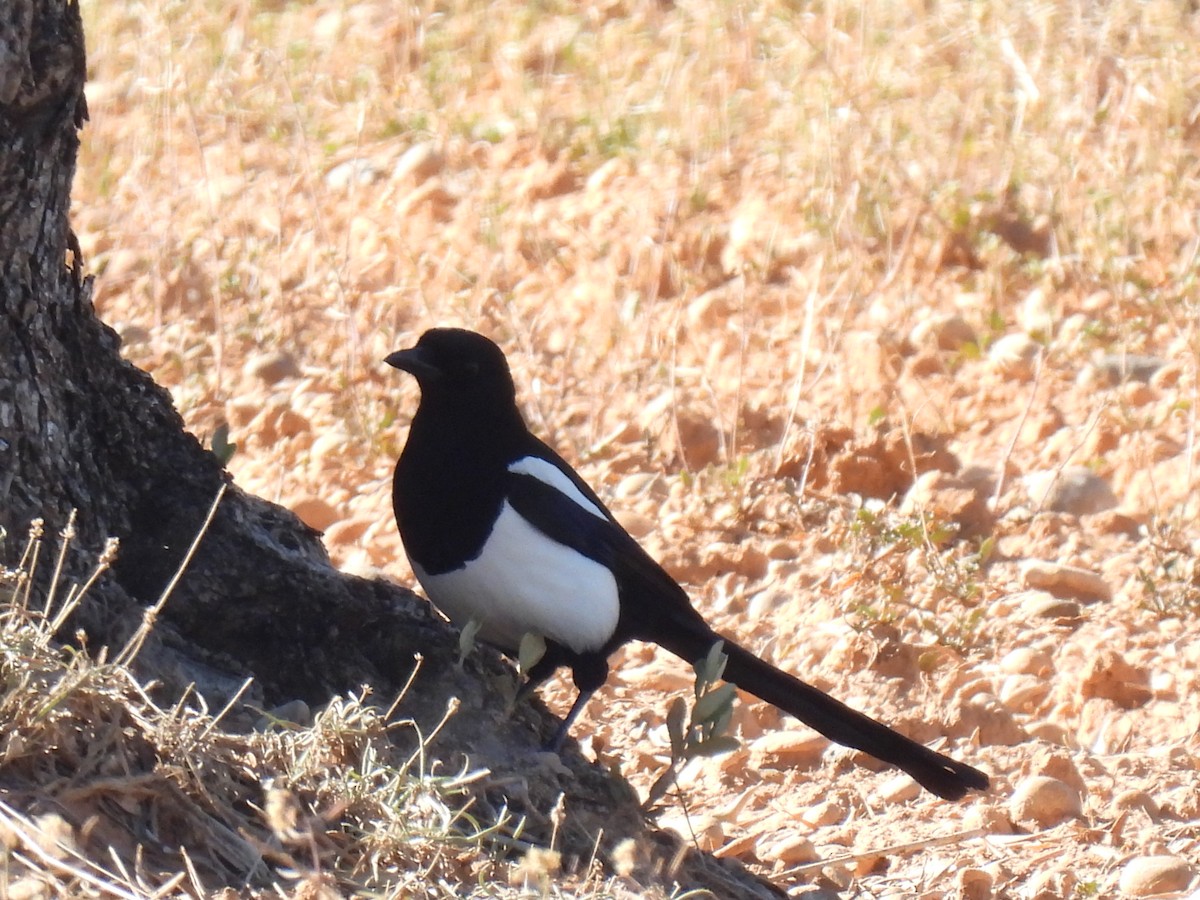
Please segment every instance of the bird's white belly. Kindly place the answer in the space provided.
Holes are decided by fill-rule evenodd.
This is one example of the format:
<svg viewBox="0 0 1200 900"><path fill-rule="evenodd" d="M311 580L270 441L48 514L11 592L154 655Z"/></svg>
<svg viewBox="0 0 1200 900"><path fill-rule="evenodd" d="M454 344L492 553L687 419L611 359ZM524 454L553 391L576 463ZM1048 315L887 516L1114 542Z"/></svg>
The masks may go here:
<svg viewBox="0 0 1200 900"><path fill-rule="evenodd" d="M479 637L509 651L516 651L524 634L535 634L579 652L599 650L615 632L619 614L618 588L609 569L566 546L549 539L520 516L506 500L480 555L455 571L430 576L412 561L413 570L431 601L456 625L463 626L473 619L481 623Z"/></svg>

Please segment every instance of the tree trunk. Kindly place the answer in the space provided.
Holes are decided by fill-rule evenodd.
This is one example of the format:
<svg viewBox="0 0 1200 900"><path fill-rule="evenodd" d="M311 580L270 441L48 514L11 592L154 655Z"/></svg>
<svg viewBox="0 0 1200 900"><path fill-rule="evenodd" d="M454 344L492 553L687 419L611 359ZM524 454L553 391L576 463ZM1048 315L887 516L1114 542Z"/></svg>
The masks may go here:
<svg viewBox="0 0 1200 900"><path fill-rule="evenodd" d="M21 553L31 521L44 518L48 537L56 536L75 509L78 523L66 571L77 579L90 569L108 537L120 539L116 564L89 594L75 624L86 629L90 646L120 646L180 567L227 475L218 459L185 430L167 392L120 356L118 336L93 313L92 284L68 220L70 191L86 109L84 37L77 0L6 0L0 19L0 529L0 562L11 565ZM175 695L192 682L215 708L251 674L267 706L299 697L315 705L367 683L386 698L408 679L418 654L424 661L401 710L429 734L455 696L465 711L451 718L433 748L448 760L461 755L526 788L522 797L509 797L493 786L493 803L530 812L535 824L565 790L568 820L559 844L587 858L600 831L607 847L630 835L669 854L670 846L647 834L629 789L576 755L565 758L573 774L563 781L537 768L535 749L554 724L537 703L508 716L497 684L512 680L511 669L486 649L457 666L457 638L412 594L388 583L345 576L332 567L318 536L288 512L230 485L138 661L144 676L153 676ZM761 886L699 857L677 875L687 884L712 887L719 895L755 895Z"/></svg>

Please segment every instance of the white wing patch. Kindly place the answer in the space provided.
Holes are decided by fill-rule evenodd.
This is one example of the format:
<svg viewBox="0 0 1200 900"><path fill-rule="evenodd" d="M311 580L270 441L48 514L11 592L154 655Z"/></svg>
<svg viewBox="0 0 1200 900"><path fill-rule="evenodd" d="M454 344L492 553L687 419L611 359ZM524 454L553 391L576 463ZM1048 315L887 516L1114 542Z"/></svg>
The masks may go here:
<svg viewBox="0 0 1200 900"><path fill-rule="evenodd" d="M508 466L508 471L517 474L528 475L554 488L591 513L604 520L608 519L603 510L585 496L566 474L550 462L538 457L528 456L517 460Z"/></svg>
<svg viewBox="0 0 1200 900"><path fill-rule="evenodd" d="M604 566L542 534L515 511L506 500L480 555L455 571L429 576L414 561L411 566L432 603L460 628L474 618L483 624L478 637L511 652L517 652L524 634L536 634L578 652L597 651L613 636L619 617L618 588L613 574ZM602 512L561 474L576 501L599 516ZM561 485L541 477L541 469L531 466L532 471L515 468L529 460L518 461L509 470L532 475L568 493ZM543 465L557 472L548 462Z"/></svg>

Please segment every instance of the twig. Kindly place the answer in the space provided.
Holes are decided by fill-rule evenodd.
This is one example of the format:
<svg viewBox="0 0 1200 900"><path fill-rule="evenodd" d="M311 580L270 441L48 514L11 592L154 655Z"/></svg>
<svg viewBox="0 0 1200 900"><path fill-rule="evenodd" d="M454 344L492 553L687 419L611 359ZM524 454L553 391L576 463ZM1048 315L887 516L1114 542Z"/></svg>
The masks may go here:
<svg viewBox="0 0 1200 900"><path fill-rule="evenodd" d="M803 874L832 865L839 865L860 860L957 843L986 836L987 832L983 827L917 841L903 843L825 859L803 864L780 873L779 879Z"/></svg>
<svg viewBox="0 0 1200 900"><path fill-rule="evenodd" d="M156 603L145 611L141 624L113 662L118 666L127 666L139 653L159 614L193 558L200 543L214 519L217 508L227 488L227 484L222 482L205 519L177 570Z"/></svg>
<svg viewBox="0 0 1200 900"><path fill-rule="evenodd" d="M1005 487L1006 469L1022 430L1034 403L1039 388L1043 364L1045 357L1044 353L1038 353L1029 399L1023 410L1012 436L1006 447L999 464L995 489L992 496L991 507L993 512L997 512L1000 498Z"/></svg>
<svg viewBox="0 0 1200 900"><path fill-rule="evenodd" d="M27 851L48 869L62 873L90 885L102 893L128 900L144 900L144 896L121 887L116 876L97 864L83 857L73 848L57 840L53 844L54 848L78 860L83 866L72 865L44 848L36 836L49 837L31 821L4 801L0 799L0 813L5 819L8 826L24 845ZM89 868L99 872L99 876L92 873Z"/></svg>
<svg viewBox="0 0 1200 900"><path fill-rule="evenodd" d="M71 541L77 535L75 526L77 511L73 508L69 515L68 521L60 534L61 542L54 571L43 608L43 620L50 620L50 614L61 578L67 552Z"/></svg>

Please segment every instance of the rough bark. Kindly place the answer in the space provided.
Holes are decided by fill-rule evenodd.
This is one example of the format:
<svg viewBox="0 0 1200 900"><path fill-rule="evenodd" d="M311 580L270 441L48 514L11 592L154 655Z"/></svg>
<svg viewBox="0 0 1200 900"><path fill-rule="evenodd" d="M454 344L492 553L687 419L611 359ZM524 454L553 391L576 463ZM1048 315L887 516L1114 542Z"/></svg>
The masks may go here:
<svg viewBox="0 0 1200 900"><path fill-rule="evenodd" d="M32 519L43 518L53 535L76 509L78 532L67 569L78 576L90 567L107 537L120 539L118 561L80 613L92 647L121 641L176 571L226 476L219 461L187 432L166 391L120 356L118 336L94 315L92 287L67 217L80 130L87 116L84 94L85 62L81 15L75 0L8 0L0 19L0 528L0 562L13 563ZM481 799L531 813L535 822L565 792L567 819L559 843L586 860L600 831L606 847L632 835L661 862L673 852L669 841L648 833L626 785L576 756L566 758L570 773L542 762L533 750L554 725L537 705L506 716L499 684L512 685L511 669L485 650L458 667L456 638L415 596L389 583L348 577L333 569L318 536L286 511L231 486L139 662L171 692L195 682L214 706L252 674L266 704L297 698L319 705L334 694L369 684L385 698L408 678L418 653L425 659L403 709L428 734L456 696L465 712L452 718L434 747L450 761L464 753L499 776ZM712 887L721 896L755 896L763 887L728 868L696 854L678 875L683 884Z"/></svg>

